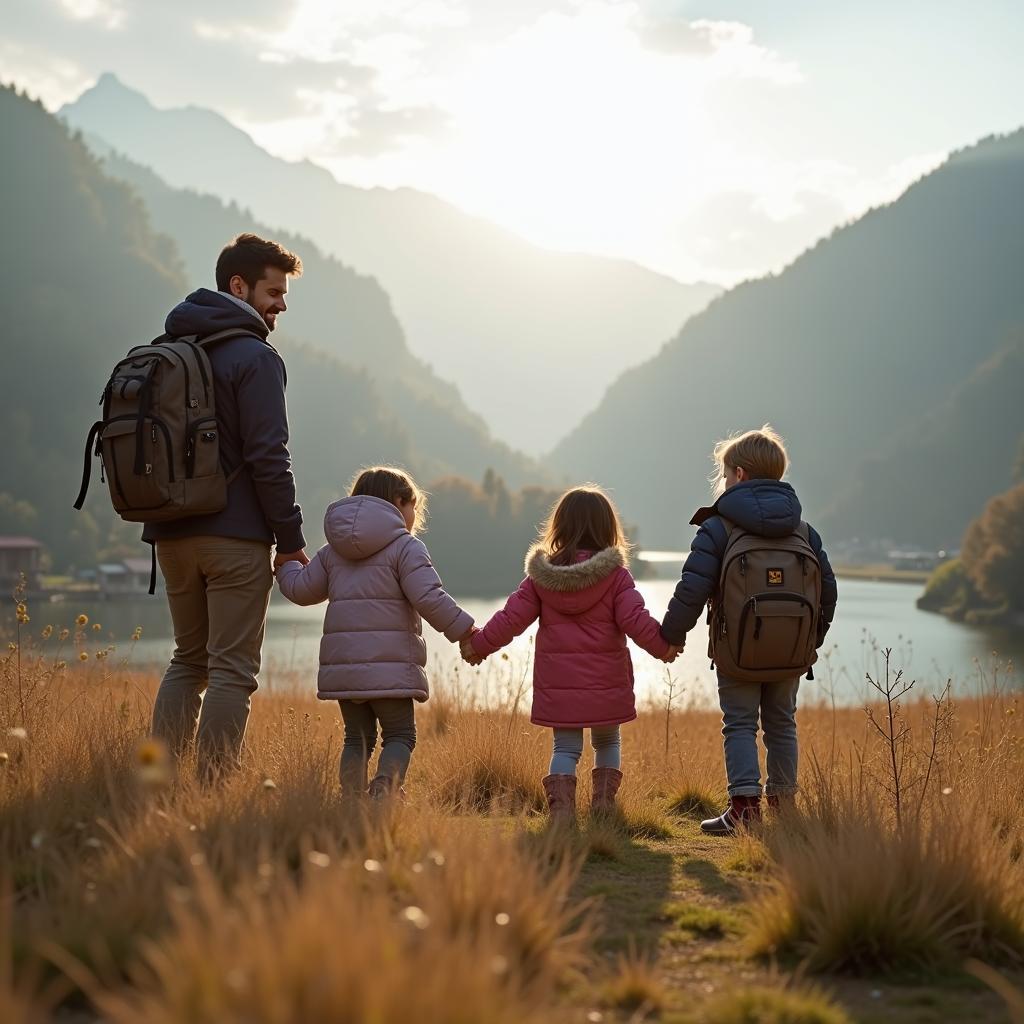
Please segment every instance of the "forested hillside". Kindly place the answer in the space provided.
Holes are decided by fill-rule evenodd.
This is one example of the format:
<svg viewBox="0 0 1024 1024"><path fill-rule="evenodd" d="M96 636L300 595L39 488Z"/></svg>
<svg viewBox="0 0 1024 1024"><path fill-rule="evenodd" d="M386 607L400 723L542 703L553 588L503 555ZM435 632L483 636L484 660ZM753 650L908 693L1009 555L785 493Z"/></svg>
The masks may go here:
<svg viewBox="0 0 1024 1024"><path fill-rule="evenodd" d="M531 453L546 451L589 411L621 370L656 352L690 314L702 309L721 289L707 284L684 284L627 261L544 249L433 196L413 189L359 188L339 183L327 171L308 162L289 163L264 152L250 137L213 111L194 108L161 110L109 73L59 114L102 150L105 143L155 171L174 188L189 187L243 204L261 221L299 233L361 272L373 274L390 295L413 352L459 386L468 405L485 416L496 436ZM546 374L561 382L558 387L537 388L538 376ZM182 141L196 158L181 159Z"/></svg>
<svg viewBox="0 0 1024 1024"><path fill-rule="evenodd" d="M890 205L873 211L806 252L781 274L738 286L688 323L657 357L620 377L596 412L553 453L555 462L614 487L623 508L637 520L646 543L687 544L689 511L707 499L708 452L716 438L770 420L791 443L793 475L809 515L832 529L836 540L857 536L955 547L972 513L955 492L968 489L980 501L1005 487L1005 456L991 449L1013 443L1020 434L1020 351L1011 347L1024 322L1020 269L1024 262L1024 130L962 150Z"/></svg>
<svg viewBox="0 0 1024 1024"><path fill-rule="evenodd" d="M532 461L493 439L483 421L467 409L454 386L438 377L432 368L409 352L402 328L383 289L375 279L360 274L333 258L325 256L311 240L260 222L248 212L209 196L170 188L151 171L112 154L101 164L107 173L130 184L143 200L153 226L173 239L183 259L190 284L211 286L215 257L226 240L245 229L277 238L303 257L304 275L292 285L292 299L280 330L355 367L365 367L376 383L391 415L413 436L419 438L417 466L430 479L449 473L462 473L478 479L492 467L516 487L541 475ZM302 401L302 389L293 392Z"/></svg>
<svg viewBox="0 0 1024 1024"><path fill-rule="evenodd" d="M98 414L97 398L113 363L132 345L145 343L161 331L166 311L197 283L212 284L210 268L200 274L201 256L214 260L218 245L251 221L215 201L166 193L165 226L178 217L198 239L183 262L173 239L154 230L144 204L126 185L107 176L90 152L38 104L8 88L0 89L0 129L6 142L0 151L0 216L5 227L0 267L10 298L2 351L6 397L0 409L0 428L5 439L0 477L0 533L28 533L46 543L54 569L89 566L104 554L137 553L138 528L119 523L97 479L84 512L71 510L81 472L86 431ZM294 466L312 544L318 541L323 508L340 494L358 466L383 460L407 465L427 486L438 477L458 474L481 480L491 464L513 473L528 462L489 441L484 428L444 398L444 383L435 379L418 394L402 368L416 368L380 288L290 237L306 261L307 276L297 281L293 305L274 340L287 360ZM296 328L312 331L327 321L334 326L321 340L376 366L376 373L349 365L336 354L316 349ZM459 547L452 543L448 556L458 560Z"/></svg>

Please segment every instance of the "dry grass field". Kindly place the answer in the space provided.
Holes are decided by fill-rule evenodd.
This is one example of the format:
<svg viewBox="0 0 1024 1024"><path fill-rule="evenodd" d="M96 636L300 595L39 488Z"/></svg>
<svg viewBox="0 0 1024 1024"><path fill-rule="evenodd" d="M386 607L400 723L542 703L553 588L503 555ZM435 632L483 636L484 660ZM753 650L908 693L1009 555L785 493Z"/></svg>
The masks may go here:
<svg viewBox="0 0 1024 1024"><path fill-rule="evenodd" d="M894 708L832 709L821 684L806 683L800 716L802 791L797 810L733 841L702 837L697 822L722 804L724 789L718 714L685 706L650 708L625 729L621 815L594 821L585 813L590 771L582 772L578 825L552 829L541 809L549 734L528 724L528 695L500 658L485 667L496 703L483 709L460 697L459 675L440 681L418 717L419 737L404 803L382 809L340 803L336 779L342 727L336 706L315 701L309 679L254 698L243 769L215 789L198 786L191 763L175 766L145 737L157 676L132 670L124 649L101 647L89 623L48 628L26 612L0 666L0 1022L86 1021L222 1024L345 1024L665 1021L716 1024L839 1024L846 1021L1024 1020L1024 862L1024 733L1011 675L981 667L983 697L908 693Z"/></svg>

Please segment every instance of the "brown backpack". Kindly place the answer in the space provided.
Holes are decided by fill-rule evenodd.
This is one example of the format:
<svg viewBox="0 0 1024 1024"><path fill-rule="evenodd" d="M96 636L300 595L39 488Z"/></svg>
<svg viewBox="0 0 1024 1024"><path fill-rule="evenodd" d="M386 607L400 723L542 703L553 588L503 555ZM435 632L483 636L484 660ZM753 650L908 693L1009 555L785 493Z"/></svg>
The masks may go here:
<svg viewBox="0 0 1024 1024"><path fill-rule="evenodd" d="M101 396L102 418L92 425L86 442L81 490L73 507L82 509L89 485L92 454L101 458L101 478L106 480L114 509L123 520L142 523L159 522L221 511L227 504L227 486L240 470L227 475L221 463L212 371L205 348L224 339L252 333L236 327L201 338L161 336L150 344L135 347L115 366Z"/></svg>
<svg viewBox="0 0 1024 1024"><path fill-rule="evenodd" d="M821 568L810 541L809 526L802 521L794 533L780 538L768 538L748 532L725 520L728 536L717 589L709 607L709 655L723 677L753 683L783 681L808 672L817 657L818 630L821 619Z"/></svg>

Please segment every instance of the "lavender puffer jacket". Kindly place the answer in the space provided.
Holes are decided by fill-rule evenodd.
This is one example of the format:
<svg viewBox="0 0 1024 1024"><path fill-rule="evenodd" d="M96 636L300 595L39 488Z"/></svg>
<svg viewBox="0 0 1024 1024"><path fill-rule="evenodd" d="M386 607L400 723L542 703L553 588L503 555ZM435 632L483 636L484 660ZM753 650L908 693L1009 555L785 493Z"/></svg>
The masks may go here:
<svg viewBox="0 0 1024 1024"><path fill-rule="evenodd" d="M473 619L446 593L423 542L409 534L400 510L389 502L369 496L355 496L334 502L325 513L324 532L328 542L305 567L291 561L279 568L276 579L283 595L297 605L311 605L329 599L320 649L318 697L325 700L411 697L419 701L427 701L426 652L420 616L454 643L472 628Z"/></svg>

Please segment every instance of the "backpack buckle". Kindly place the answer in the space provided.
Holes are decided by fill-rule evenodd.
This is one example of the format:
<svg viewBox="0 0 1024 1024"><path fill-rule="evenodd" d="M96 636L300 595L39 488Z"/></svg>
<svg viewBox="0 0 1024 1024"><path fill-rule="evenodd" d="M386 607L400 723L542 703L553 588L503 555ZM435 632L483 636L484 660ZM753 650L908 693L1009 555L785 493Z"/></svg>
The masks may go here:
<svg viewBox="0 0 1024 1024"><path fill-rule="evenodd" d="M145 475L151 475L153 470L153 465L148 463L145 466Z"/></svg>

